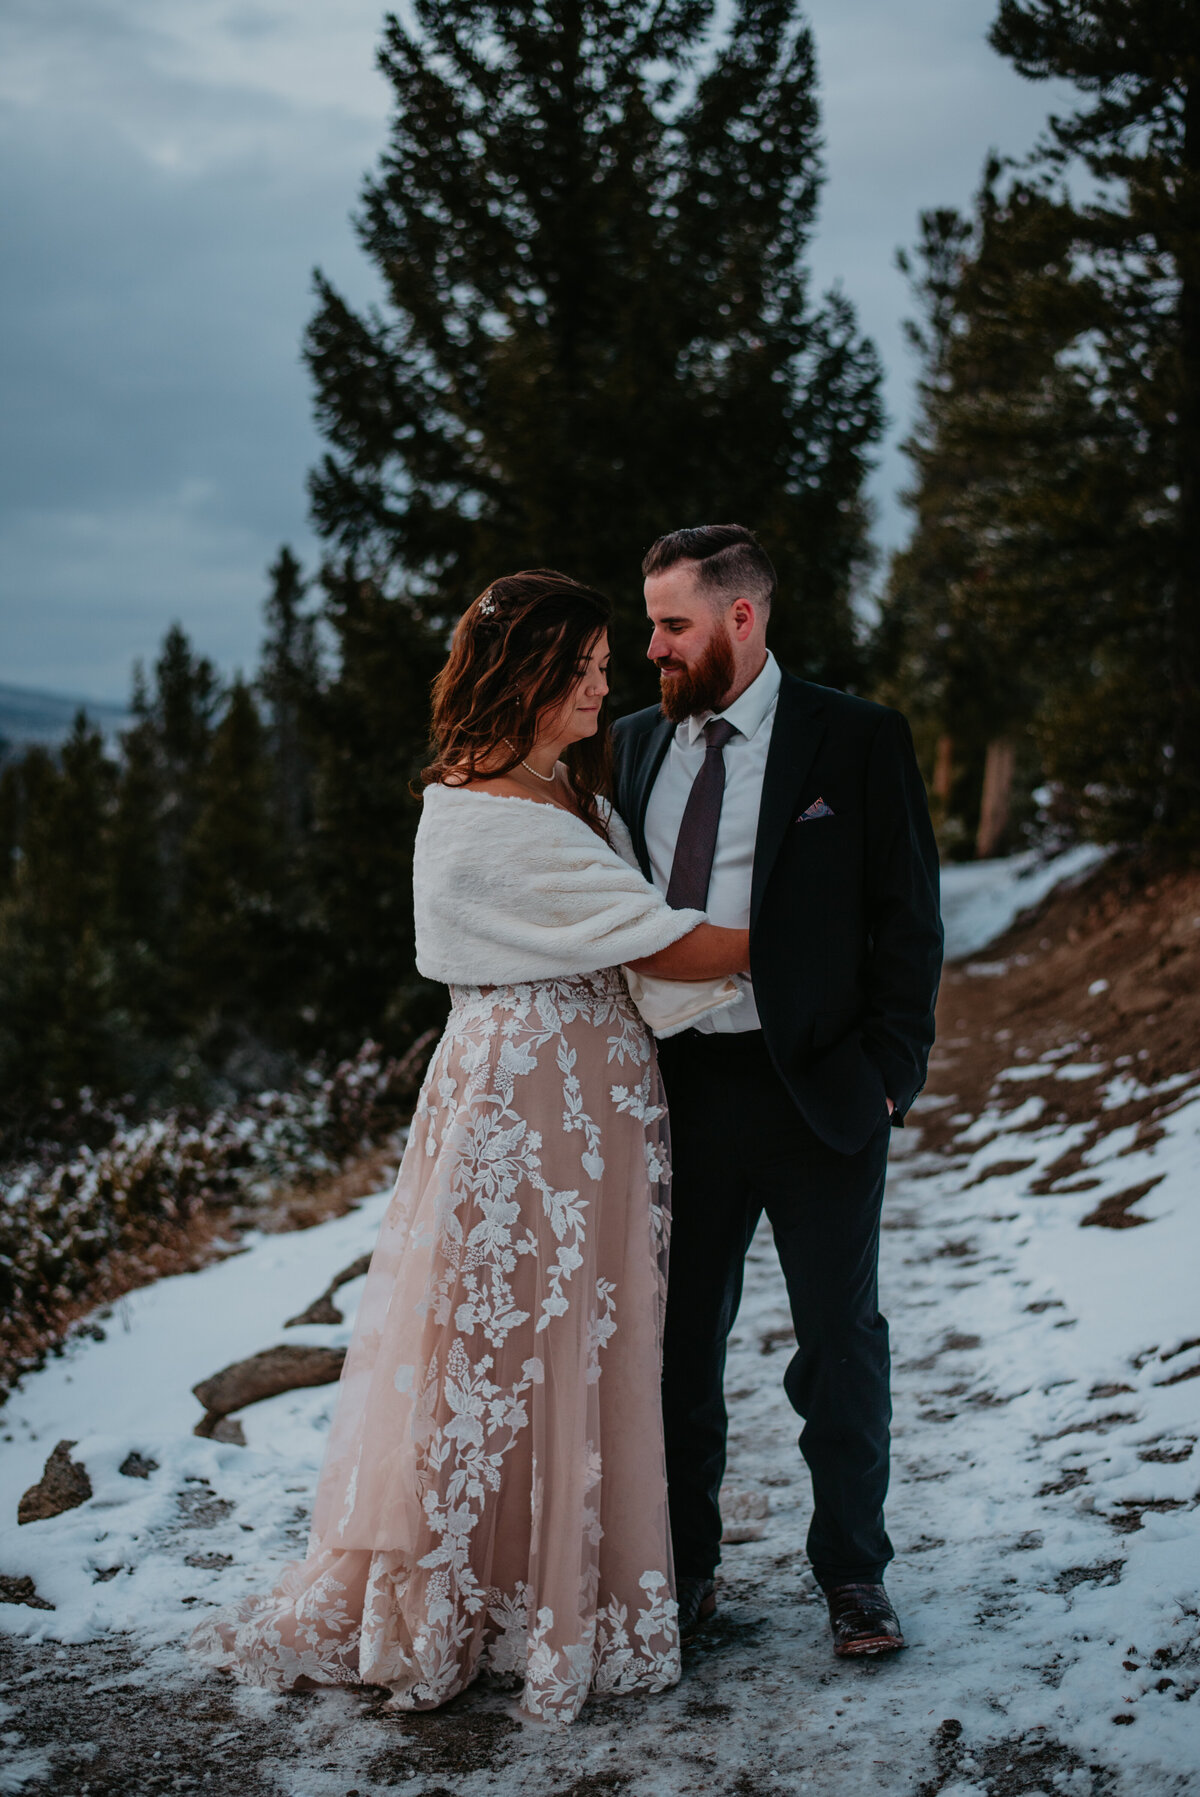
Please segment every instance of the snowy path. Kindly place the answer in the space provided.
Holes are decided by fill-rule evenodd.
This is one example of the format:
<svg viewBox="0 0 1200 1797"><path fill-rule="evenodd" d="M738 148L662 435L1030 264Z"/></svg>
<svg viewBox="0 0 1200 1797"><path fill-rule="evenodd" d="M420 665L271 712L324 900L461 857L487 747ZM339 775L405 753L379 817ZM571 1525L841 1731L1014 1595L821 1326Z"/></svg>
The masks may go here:
<svg viewBox="0 0 1200 1797"><path fill-rule="evenodd" d="M598 1702L567 1732L521 1724L503 1695L480 1687L435 1716L395 1716L375 1693L331 1692L276 1700L193 1666L180 1645L203 1608L273 1582L281 1563L300 1552L333 1395L330 1387L287 1395L243 1412L248 1448L195 1439L193 1382L279 1340L329 1345L347 1340L360 1285L339 1292L343 1324L283 1331L339 1271L372 1246L386 1196L308 1232L253 1238L221 1264L135 1292L16 1392L0 1416L0 1580L31 1578L46 1609L0 1602L0 1791L111 1797L190 1791L210 1797L485 1797L673 1797L682 1792L724 1797L1174 1797L1200 1792L1200 1177L1200 1070L1145 1093L1127 1072L1063 1047L1034 1064L1017 1045L981 1116L955 1112L952 1039L923 1113L956 1129L949 1154L923 1150L919 1127L895 1138L881 1269L895 1363L895 1462L889 1521L898 1556L888 1580L911 1644L891 1661L844 1666L831 1658L823 1605L802 1559L809 1495L781 1382L792 1331L768 1233L754 1243L727 1379L733 1421L727 1514L734 1519L715 1624L686 1651L683 1684L659 1699ZM1086 850L1048 870L1021 862L949 870L946 907L951 952L975 955L1023 907L1088 861ZM69 1514L17 1528L16 1503L59 1439L73 1440L94 1486L92 1500ZM1108 1134L1054 1122L1053 1094L1070 1088L1084 1100L1074 1114L1108 1119ZM1118 1227L1080 1226L1098 1213Z"/></svg>
<svg viewBox="0 0 1200 1797"><path fill-rule="evenodd" d="M291 1797L368 1797L391 1788L431 1794L709 1793L1006 1797L1011 1793L1135 1797L1200 1790L1200 1555L1195 1516L1200 1373L1200 1215L1193 1176L1200 1144L1200 1095L1181 1087L1151 1146L1114 1134L1095 1153L1086 1193L1031 1197L1028 1188L1068 1145L1061 1130L1037 1131L1038 1082L1099 1073L1071 1062L1021 1068L1020 1107L974 1120L954 1159L923 1157L915 1130L890 1182L883 1266L896 1362L896 1470L889 1520L899 1555L890 1582L912 1645L892 1662L843 1666L829 1656L824 1613L800 1554L809 1505L781 1380L791 1334L769 1236L755 1242L729 1372L733 1430L730 1481L748 1540L727 1547L719 1620L687 1654L683 1685L656 1701L596 1704L565 1734L519 1725L498 1693L472 1692L441 1717L395 1718L366 1693L277 1700L198 1672L177 1646L201 1608L263 1582L300 1546L331 1390L291 1394L245 1412L248 1449L194 1439L192 1380L275 1339L342 1340L350 1325L280 1332L280 1325L372 1241L384 1198L301 1235L269 1237L203 1274L164 1281L125 1300L102 1342L86 1341L27 1381L7 1409L0 1512L6 1518L58 1438L76 1438L96 1493L81 1510L0 1534L0 1574L30 1575L54 1611L0 1606L13 1663L0 1696L1 1791L259 1791ZM1098 1200L1163 1175L1136 1210L1156 1220L1145 1228L1078 1228ZM118 1471L131 1449L159 1464L145 1480Z"/></svg>

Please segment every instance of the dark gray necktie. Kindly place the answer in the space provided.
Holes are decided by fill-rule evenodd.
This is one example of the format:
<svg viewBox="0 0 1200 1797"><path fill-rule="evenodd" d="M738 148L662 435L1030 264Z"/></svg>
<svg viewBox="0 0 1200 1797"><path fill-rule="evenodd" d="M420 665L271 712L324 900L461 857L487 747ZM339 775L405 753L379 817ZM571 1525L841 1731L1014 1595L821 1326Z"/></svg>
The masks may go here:
<svg viewBox="0 0 1200 1797"><path fill-rule="evenodd" d="M704 728L706 750L704 762L693 783L681 821L666 897L671 908L705 909L715 849L726 776L723 755L724 746L738 731L726 719L713 719Z"/></svg>

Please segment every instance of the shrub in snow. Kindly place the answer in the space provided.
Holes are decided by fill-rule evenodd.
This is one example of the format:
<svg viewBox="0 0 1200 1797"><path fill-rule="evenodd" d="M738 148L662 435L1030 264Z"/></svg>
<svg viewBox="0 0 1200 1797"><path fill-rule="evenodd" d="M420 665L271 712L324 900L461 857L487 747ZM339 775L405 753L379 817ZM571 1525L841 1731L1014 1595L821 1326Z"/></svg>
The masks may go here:
<svg viewBox="0 0 1200 1797"><path fill-rule="evenodd" d="M67 1303L87 1290L99 1262L114 1250L153 1236L155 1223L183 1223L203 1208L228 1208L246 1200L264 1198L277 1184L302 1184L339 1170L354 1156L388 1139L409 1116L414 1078L412 1053L402 1061L387 1059L371 1041L327 1075L311 1070L296 1090L263 1092L253 1099L199 1118L175 1111L136 1124L113 1112L109 1139L98 1147L81 1147L66 1159L30 1162L9 1173L0 1192L0 1332L45 1324Z"/></svg>

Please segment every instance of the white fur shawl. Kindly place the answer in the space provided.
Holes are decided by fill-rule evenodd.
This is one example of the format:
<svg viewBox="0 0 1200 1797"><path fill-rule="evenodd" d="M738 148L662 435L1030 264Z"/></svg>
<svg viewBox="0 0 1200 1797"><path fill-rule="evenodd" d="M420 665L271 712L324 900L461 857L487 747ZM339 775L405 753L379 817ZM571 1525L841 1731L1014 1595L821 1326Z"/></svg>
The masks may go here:
<svg viewBox="0 0 1200 1797"><path fill-rule="evenodd" d="M625 827L614 816L609 827L625 858L578 818L553 804L436 784L426 788L414 852L414 901L417 968L425 977L451 984L506 984L591 973L659 952L705 920L700 911L672 909L635 866ZM666 1036L741 997L732 981L679 982L628 974L631 994L651 1029Z"/></svg>

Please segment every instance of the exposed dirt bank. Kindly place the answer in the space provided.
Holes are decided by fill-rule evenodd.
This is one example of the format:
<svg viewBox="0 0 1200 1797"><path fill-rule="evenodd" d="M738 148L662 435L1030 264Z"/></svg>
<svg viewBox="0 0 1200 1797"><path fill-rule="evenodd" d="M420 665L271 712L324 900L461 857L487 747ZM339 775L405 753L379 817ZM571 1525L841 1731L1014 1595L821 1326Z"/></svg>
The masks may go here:
<svg viewBox="0 0 1200 1797"><path fill-rule="evenodd" d="M1096 1112L1096 1082L1116 1067L1145 1087L1200 1068L1200 871L1157 871L1143 861L1126 859L1107 864L1074 889L1056 892L981 955L946 968L938 1005L938 1039L931 1060L928 1097L953 1094L961 1111L981 1111L998 1075L1014 1062L1033 1062L1068 1048L1096 1067L1096 1079L1056 1082L1043 1093L1053 1110L1041 1113L1042 1127L1056 1115L1063 1123L1091 1120ZM921 1111L922 1147L937 1150L948 1147L956 1131L950 1111ZM1150 1119L1153 1102L1106 1113L1107 1128ZM1006 1099L1012 1109L1029 1096L1029 1086L1013 1081Z"/></svg>

